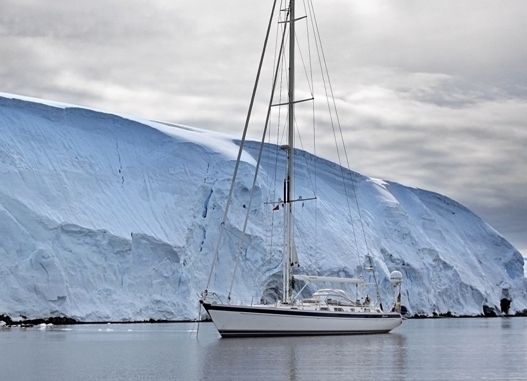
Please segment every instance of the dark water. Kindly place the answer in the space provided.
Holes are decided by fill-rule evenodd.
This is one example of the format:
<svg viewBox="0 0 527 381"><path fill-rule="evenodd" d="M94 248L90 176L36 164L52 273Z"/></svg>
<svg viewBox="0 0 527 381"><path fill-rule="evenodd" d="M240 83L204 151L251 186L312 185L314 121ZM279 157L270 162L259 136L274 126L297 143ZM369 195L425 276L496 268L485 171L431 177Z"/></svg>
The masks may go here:
<svg viewBox="0 0 527 381"><path fill-rule="evenodd" d="M247 339L220 339L211 323L201 324L197 340L195 330L197 326L192 323L166 324L104 325L82 325L63 327L22 329L18 328L0 329L0 380L40 380L124 380L129 381L182 380L357 380L527 380L527 318L497 318L493 319L447 319L409 320L390 334L357 336Z"/></svg>

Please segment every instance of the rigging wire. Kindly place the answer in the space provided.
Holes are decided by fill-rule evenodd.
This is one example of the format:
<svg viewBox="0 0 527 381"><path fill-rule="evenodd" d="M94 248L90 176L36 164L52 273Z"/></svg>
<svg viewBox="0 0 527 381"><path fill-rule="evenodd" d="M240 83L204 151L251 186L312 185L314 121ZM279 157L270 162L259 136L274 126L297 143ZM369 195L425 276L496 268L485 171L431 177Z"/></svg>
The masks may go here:
<svg viewBox="0 0 527 381"><path fill-rule="evenodd" d="M231 201L240 161L244 146L249 123L251 116L257 89L262 68L268 41L271 28L277 0L274 0L273 5L262 52L255 82L248 111L236 162L231 185L225 208L224 215L221 223L217 241L215 248L211 269L208 278L204 294L206 297L208 291L217 260L221 241L226 222Z"/></svg>
<svg viewBox="0 0 527 381"><path fill-rule="evenodd" d="M312 124L313 146L314 185L313 186L316 194L318 194L317 180L318 176L317 172L318 166L317 167L318 159L317 161L316 140L316 114L315 99L312 104ZM309 24L310 23L306 22L306 32L308 52L309 62L309 71L311 80L312 88L312 96L314 99L314 72L312 62L311 41L310 37ZM318 197L313 201L315 201L315 235L314 239L315 245L315 253L318 249ZM303 1L305 15L307 15L309 9L306 5L306 0Z"/></svg>
<svg viewBox="0 0 527 381"><path fill-rule="evenodd" d="M329 79L329 72L322 44L320 44L320 52L324 63L323 67L325 70L329 86L331 98L333 101L333 109L334 109L342 143L347 166L349 173L352 186L361 228L367 252L366 256L368 259L372 268L374 269L374 265L372 256L370 252L368 241L365 232L364 224L359 206L355 183L352 177L349 163L349 158L345 147L343 134L339 116L337 111L336 104L332 87L331 82ZM316 29L318 40L321 41L320 35L312 1L308 1L312 10L312 16L314 28ZM376 286L377 300L380 301L380 293L375 270L373 270L374 281ZM339 161L340 163L340 155L338 152ZM328 108L329 106L329 99L328 101Z"/></svg>
<svg viewBox="0 0 527 381"><path fill-rule="evenodd" d="M285 18L281 17L281 12L277 24L276 38L274 59L273 61L276 68L279 68L280 72L279 73L280 83L278 87L278 103L282 104L282 92L285 75L285 80L287 83L287 73L284 69L286 66L286 59L283 53L279 59L276 52L280 49L284 49L284 44L279 42L279 38L281 35L286 33L286 26L284 22L288 17L288 13L286 13ZM276 126L276 139L273 150L274 154L273 181L273 185L278 183L278 175L279 155L281 143L285 138L286 128L280 129L282 122L282 117L281 107L278 107ZM274 250L275 212L274 214L274 209L267 211L271 213L271 221L269 234L270 240L269 250ZM277 190L275 185L272 189L272 195L267 201L278 199L276 194ZM269 128L269 133L268 140L270 144L269 147L273 147L271 136L271 129ZM284 8L284 0L282 0L280 4L280 9ZM287 117L283 123L287 124ZM269 150L269 154L271 154L271 150ZM286 34L286 40L288 37ZM271 257L269 252L269 257Z"/></svg>
<svg viewBox="0 0 527 381"><path fill-rule="evenodd" d="M315 45L317 50L325 94L326 102L330 119L330 123L332 128L335 141L335 147L338 160L340 165L341 177L345 178L344 170L338 142L333 113L335 113L337 118L337 122L340 130L340 122L337 111L328 70L321 42L321 39L312 2L308 2L310 12L310 16L312 21ZM357 238L352 219L351 223L352 231L356 248L355 252L360 262L362 262L361 250L360 252ZM352 218L351 206L349 202L350 198L348 195L348 189L345 182L343 182L347 205L350 218L351 220ZM333 99L333 109L330 103L330 98Z"/></svg>
<svg viewBox="0 0 527 381"><path fill-rule="evenodd" d="M226 227L225 232L226 236L229 240L229 242L234 243L239 243L241 239L246 246L245 250L247 254L249 249L253 250L254 252L259 253L263 258L266 253L265 251L260 249L258 245L253 244L251 240L246 237L245 236L245 240L238 231L234 231ZM264 271L260 268L256 266L246 257L245 263L250 265L253 269L261 275L265 275ZM261 266L263 269L267 268L266 263L271 261L268 260L267 262L263 262ZM274 267L277 268L281 265L278 264ZM275 268L270 269L272 270Z"/></svg>
<svg viewBox="0 0 527 381"><path fill-rule="evenodd" d="M265 277L269 277L269 273L270 274L276 273L276 270L280 268L280 263L274 260L274 258L269 258L258 266L254 264L248 259L246 254L244 262L243 263L251 267L255 273L257 273L258 277L255 282L257 285L261 279ZM251 241L246 239L244 242L247 246L245 250L246 252L250 249L257 253L259 253L261 258L265 257L266 252L262 250L256 245L252 244ZM227 228L225 230L226 236L229 240L229 242L235 243L239 242L241 238L239 233L231 230ZM276 265L274 267L270 267L267 265L273 263ZM256 293L254 296L258 296Z"/></svg>
<svg viewBox="0 0 527 381"><path fill-rule="evenodd" d="M264 149L264 145L267 134L267 130L269 125L269 122L274 95L277 80L277 76L279 71L276 67L275 73L271 95L269 101L267 114L262 135L258 157L253 178L253 181L250 193L248 206L242 232L242 239L241 239L238 247L237 252L238 253L229 290L228 296L228 300L230 300L230 296L233 288L235 275L239 264L239 259L241 255L241 248L242 242L245 237L253 199L254 191L256 187L256 183L260 167L262 155ZM284 33L282 38L282 42L281 46L283 47L283 43L285 38L285 33L286 29L284 27ZM282 55L283 49L281 48L279 52L279 57Z"/></svg>
<svg viewBox="0 0 527 381"><path fill-rule="evenodd" d="M278 67L282 68L284 66L278 65L278 52L281 46L278 42L280 37L284 32L280 30L281 26L281 12L279 12L278 19L279 22L276 23L275 44L273 63L274 67ZM274 245L273 235L275 224L275 213L270 213L270 225L269 244L266 246L273 250ZM274 154L272 157L274 157L273 180L272 184L277 184L278 168L278 155ZM277 151L278 150L279 144L279 137L281 113L281 109L278 107L277 126L277 133L275 145ZM270 188L267 197L267 201L277 199L276 194L276 185L275 187ZM272 147L271 132L271 128L268 131L268 136L269 148ZM268 162L271 163L271 149L268 149ZM280 0L279 9L283 9L283 4L284 0ZM271 76L271 88L273 85L273 76ZM281 94L279 91L279 103L281 103ZM282 72L280 76L280 81L282 81ZM280 84L279 88L283 87ZM268 215L267 212L264 217Z"/></svg>

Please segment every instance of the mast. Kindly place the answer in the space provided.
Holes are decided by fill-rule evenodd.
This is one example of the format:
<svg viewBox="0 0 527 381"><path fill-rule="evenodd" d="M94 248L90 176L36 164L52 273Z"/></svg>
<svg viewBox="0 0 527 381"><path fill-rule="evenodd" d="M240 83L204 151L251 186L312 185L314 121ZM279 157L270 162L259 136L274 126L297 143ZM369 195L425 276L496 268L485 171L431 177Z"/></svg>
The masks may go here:
<svg viewBox="0 0 527 381"><path fill-rule="evenodd" d="M284 224L284 238L286 245L284 252L283 269L283 303L289 303L292 295L291 278L291 266L294 248L293 233L293 205L292 201L293 181L293 169L294 159L293 155L294 145L294 103L295 97L294 93L295 79L294 43L295 39L295 0L290 0L289 15L289 71L288 94L288 124L287 159L287 171L284 183L285 219Z"/></svg>

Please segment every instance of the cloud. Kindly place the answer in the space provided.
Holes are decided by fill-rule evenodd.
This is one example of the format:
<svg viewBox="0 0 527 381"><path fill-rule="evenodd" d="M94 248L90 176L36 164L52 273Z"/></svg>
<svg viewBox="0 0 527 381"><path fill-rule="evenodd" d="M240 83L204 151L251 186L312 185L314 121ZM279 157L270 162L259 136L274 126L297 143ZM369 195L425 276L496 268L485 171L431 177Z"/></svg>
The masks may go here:
<svg viewBox="0 0 527 381"><path fill-rule="evenodd" d="M468 206L520 247L527 248L527 214L521 205L527 205L527 180L523 174L526 165L527 127L527 31L524 25L527 18L527 1L511 0L505 2L472 0L431 2L370 0L366 1L325 0L314 4L339 110L339 116L352 168L363 173L446 194ZM271 5L267 2L201 2L152 0L71 2L60 0L44 3L37 0L0 0L0 81L3 91L217 130L237 135L243 126ZM317 140L325 145L317 153L336 161L329 121L320 119L327 131ZM303 119L299 115L298 122L308 142L310 132L302 127ZM254 121L263 120L265 112L255 112ZM270 76L266 73L262 87L269 86ZM257 98L258 105L266 105L267 97Z"/></svg>
<svg viewBox="0 0 527 381"><path fill-rule="evenodd" d="M527 127L527 99L514 98L495 88L468 89L455 78L443 74L405 73L398 70L393 71L369 69L378 73L370 73L361 78L383 78L354 87L341 100L339 105L344 114L343 122L352 167L365 174L443 193L459 201L474 210L501 232L508 232L522 243L527 226L522 205L527 205L527 179L522 175L527 161ZM331 156L333 151L328 146L322 154Z"/></svg>

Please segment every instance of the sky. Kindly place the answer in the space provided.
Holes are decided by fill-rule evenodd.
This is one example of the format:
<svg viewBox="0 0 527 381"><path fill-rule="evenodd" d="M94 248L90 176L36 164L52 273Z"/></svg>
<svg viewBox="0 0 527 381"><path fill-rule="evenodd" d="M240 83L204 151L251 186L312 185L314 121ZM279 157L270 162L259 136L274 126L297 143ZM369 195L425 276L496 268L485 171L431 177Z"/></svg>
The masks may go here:
<svg viewBox="0 0 527 381"><path fill-rule="evenodd" d="M413 0L315 0L314 4L352 169L363 174L441 193L465 205L485 220L527 256L527 69L527 2L523 0ZM94 0L89 1L51 0L0 0L0 92L40 98L240 135L243 127L272 2L259 0L230 1ZM319 155L335 160L329 146L318 151Z"/></svg>

